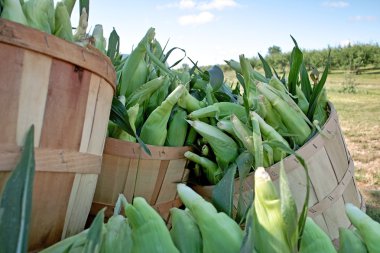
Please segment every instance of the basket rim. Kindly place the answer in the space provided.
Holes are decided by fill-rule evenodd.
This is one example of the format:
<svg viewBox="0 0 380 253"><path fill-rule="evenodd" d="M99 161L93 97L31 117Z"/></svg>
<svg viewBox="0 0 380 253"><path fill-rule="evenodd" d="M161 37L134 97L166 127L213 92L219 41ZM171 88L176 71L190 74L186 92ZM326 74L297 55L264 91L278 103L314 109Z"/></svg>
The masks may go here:
<svg viewBox="0 0 380 253"><path fill-rule="evenodd" d="M116 85L116 73L112 63L109 58L93 46L83 47L55 36L18 23L0 18L0 43L18 47L35 52L60 60L70 63L92 72L100 76L105 79L115 93ZM66 53L71 51L71 54Z"/></svg>
<svg viewBox="0 0 380 253"><path fill-rule="evenodd" d="M144 152L139 143L130 142L109 137L107 137L105 143L103 154L123 157L128 158L150 160L166 160L185 159L184 154L187 151L193 150L191 146L172 147L166 146L162 146L146 145L151 152L151 156Z"/></svg>

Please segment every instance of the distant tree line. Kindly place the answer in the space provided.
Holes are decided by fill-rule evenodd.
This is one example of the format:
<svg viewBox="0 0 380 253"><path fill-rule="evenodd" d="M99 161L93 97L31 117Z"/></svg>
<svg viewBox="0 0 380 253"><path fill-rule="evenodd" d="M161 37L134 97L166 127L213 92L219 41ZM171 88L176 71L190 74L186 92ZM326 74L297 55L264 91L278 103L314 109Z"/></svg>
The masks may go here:
<svg viewBox="0 0 380 253"><path fill-rule="evenodd" d="M326 64L329 50L331 50L331 69L339 69L350 70L359 74L361 69L368 68L380 68L380 46L377 44L357 44L330 48L319 50L302 50L306 67L310 70L312 67L323 68ZM282 52L281 48L275 45L268 48L268 52L264 57L269 64L277 70L281 71L289 66L290 52ZM252 65L256 68L261 68L262 66L261 62L258 56L250 59Z"/></svg>

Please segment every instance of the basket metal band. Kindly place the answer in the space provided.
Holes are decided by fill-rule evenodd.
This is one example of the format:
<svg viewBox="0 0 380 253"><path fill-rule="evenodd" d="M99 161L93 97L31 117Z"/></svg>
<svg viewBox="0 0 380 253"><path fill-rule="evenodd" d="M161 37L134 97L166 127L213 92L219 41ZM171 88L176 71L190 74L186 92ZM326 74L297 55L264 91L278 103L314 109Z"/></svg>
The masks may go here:
<svg viewBox="0 0 380 253"><path fill-rule="evenodd" d="M68 150L57 149L35 148L35 167L36 171L55 172L68 172L86 174L99 174L101 170L102 157L97 155ZM0 145L0 171L10 171L14 169L21 155L21 148L14 145Z"/></svg>
<svg viewBox="0 0 380 253"><path fill-rule="evenodd" d="M341 198L347 186L353 178L354 172L354 164L352 159L350 158L348 165L348 168L342 179L330 194L329 194L323 199L311 207L309 209L308 213L309 217L315 217L321 214L325 211L333 204L339 199Z"/></svg>

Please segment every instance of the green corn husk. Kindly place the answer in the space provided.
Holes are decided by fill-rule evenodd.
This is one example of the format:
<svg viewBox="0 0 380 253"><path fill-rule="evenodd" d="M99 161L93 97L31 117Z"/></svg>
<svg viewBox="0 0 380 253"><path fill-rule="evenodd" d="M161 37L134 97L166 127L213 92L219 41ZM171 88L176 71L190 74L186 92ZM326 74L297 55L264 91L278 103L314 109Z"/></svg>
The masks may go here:
<svg viewBox="0 0 380 253"><path fill-rule="evenodd" d="M177 184L177 191L182 201L190 211L200 229L203 242L203 252L211 253L230 252L239 252L240 246L242 243L243 233L238 224L224 213L222 212L218 213L214 206L210 203L206 201L189 187L183 184Z"/></svg>
<svg viewBox="0 0 380 253"><path fill-rule="evenodd" d="M75 5L76 1L77 0L64 0L64 2L68 11L70 17L71 17L72 11ZM82 14L83 9L81 12ZM86 10L85 11L86 13Z"/></svg>
<svg viewBox="0 0 380 253"><path fill-rule="evenodd" d="M222 170L226 169L229 163L235 160L238 154L238 147L235 141L230 137L216 127L203 122L197 120L193 121L188 121L188 123L203 137L207 140L211 147L216 157L216 160L219 166Z"/></svg>
<svg viewBox="0 0 380 253"><path fill-rule="evenodd" d="M318 227L310 217L307 217L302 238L301 241L299 253L313 253L317 252L332 253L336 253L336 251L330 239L326 233L319 227Z"/></svg>
<svg viewBox="0 0 380 253"><path fill-rule="evenodd" d="M178 105L183 108L186 109L187 112L191 112L190 113L198 110L205 106L205 104L194 97L186 90L183 95L180 98L178 101Z"/></svg>
<svg viewBox="0 0 380 253"><path fill-rule="evenodd" d="M132 237L132 232L127 220L124 216L120 215L112 215L109 219L105 227L107 231L104 237L101 248L100 253L108 253L110 252L115 253L128 253L132 252L132 244L133 246Z"/></svg>
<svg viewBox="0 0 380 253"><path fill-rule="evenodd" d="M83 8L79 19L79 23L77 27L73 38L75 42L80 42L85 40L86 38L86 32L88 24L88 15L85 8Z"/></svg>
<svg viewBox="0 0 380 253"><path fill-rule="evenodd" d="M100 24L96 24L93 31L92 36L94 38L95 42L94 41L94 46L103 53L106 54L106 40L103 35L103 26Z"/></svg>
<svg viewBox="0 0 380 253"><path fill-rule="evenodd" d="M53 33L55 29L55 21L54 0L27 0L22 7L25 15L27 19L29 26L49 34Z"/></svg>
<svg viewBox="0 0 380 253"><path fill-rule="evenodd" d="M190 128L187 134L185 142L184 146L185 145L186 146L191 146L196 142L198 134L197 133L195 129L194 128Z"/></svg>
<svg viewBox="0 0 380 253"><path fill-rule="evenodd" d="M39 252L44 253L64 253L71 252L74 246L79 245L84 245L87 238L88 229L85 230L77 234L60 241L57 243L46 248Z"/></svg>
<svg viewBox="0 0 380 253"><path fill-rule="evenodd" d="M306 115L308 111L309 107L309 103L301 88L298 86L296 86L296 90L297 98L298 99L297 104L304 114Z"/></svg>
<svg viewBox="0 0 380 253"><path fill-rule="evenodd" d="M128 120L133 131L134 132L136 132L136 121L138 116L139 110L139 104L135 104L135 105L131 107L127 110ZM118 139L127 141L132 142L136 142L136 137L129 134L126 131L122 130L121 131L117 137Z"/></svg>
<svg viewBox="0 0 380 253"><path fill-rule="evenodd" d="M201 234L199 228L191 214L188 210L184 210L176 208L172 208L170 211L172 223L172 227L170 231L170 234L173 241L178 250L182 253L201 253L203 245Z"/></svg>
<svg viewBox="0 0 380 253"><path fill-rule="evenodd" d="M266 122L267 123L275 129L281 136L285 136L288 132L286 127L282 121L280 115L273 108L269 101L266 97L261 95L259 99L259 106L264 108L266 109L261 109L266 111L265 116L264 118Z"/></svg>
<svg viewBox="0 0 380 253"><path fill-rule="evenodd" d="M133 201L133 205L128 203L124 197L123 202L125 210L125 213L132 229L132 252L141 252L174 253L179 253L172 240L169 232L163 220L155 210L148 204L144 198L140 197L135 197Z"/></svg>
<svg viewBox="0 0 380 253"><path fill-rule="evenodd" d="M16 0L4 0L3 3L1 15L1 18L5 19L22 24L26 26L29 26L29 24L21 6L20 1Z"/></svg>
<svg viewBox="0 0 380 253"><path fill-rule="evenodd" d="M234 114L243 122L246 123L247 121L247 117L246 112L244 107L238 104L233 103L229 102L219 102L208 106L195 111L194 111L188 115L189 119L199 119L207 117L214 117L217 119L221 119L231 115Z"/></svg>
<svg viewBox="0 0 380 253"><path fill-rule="evenodd" d="M274 93L263 84L260 83L256 85L261 94L262 94L268 99L272 106L279 114L284 124L288 130L290 134L292 134L295 141L297 145L303 145L310 135L312 131L304 119L304 118L300 117L296 110L286 102L279 96Z"/></svg>
<svg viewBox="0 0 380 253"><path fill-rule="evenodd" d="M161 76L145 83L140 86L130 94L127 98L126 108L128 108L136 104L143 104L147 99L148 101L154 92L155 92L167 82L169 82L169 78L165 76Z"/></svg>
<svg viewBox="0 0 380 253"><path fill-rule="evenodd" d="M184 145L187 134L188 128L189 127L187 121L186 123L187 112L178 106L174 111L174 112L171 119L168 124L168 131L165 146L179 147Z"/></svg>
<svg viewBox="0 0 380 253"><path fill-rule="evenodd" d="M290 147L287 141L273 128L262 119L257 113L251 111L251 115L258 120L261 132L264 140L275 141L277 141L281 143L287 147L290 148ZM273 158L274 162L280 161L285 156L281 150L277 148L274 148L273 153Z"/></svg>
<svg viewBox="0 0 380 253"><path fill-rule="evenodd" d="M148 75L148 68L147 64L144 59L146 55L146 46L154 39L155 33L155 28L150 28L134 50L132 51L123 67L122 72L120 83L119 82L120 88L120 95L125 95L127 98L135 90L141 85L145 83Z"/></svg>
<svg viewBox="0 0 380 253"><path fill-rule="evenodd" d="M183 93L186 88L182 85L179 85L165 100L165 101L151 113L143 125L141 129L140 138L147 144L159 146L163 146L165 142L167 135L167 124L172 110L174 106L177 102L179 98Z"/></svg>
<svg viewBox="0 0 380 253"><path fill-rule="evenodd" d="M327 119L328 118L327 109L328 100L325 87L323 88L318 98L318 103L317 103L313 117L313 121L316 120L318 121L320 126L323 126Z"/></svg>
<svg viewBox="0 0 380 253"><path fill-rule="evenodd" d="M367 253L367 249L364 243L360 237L352 231L350 229L344 228L339 228L339 248L338 253L349 253L353 252L358 253Z"/></svg>
<svg viewBox="0 0 380 253"><path fill-rule="evenodd" d="M289 247L288 240L286 233L286 226L282 212L281 213L282 205L281 200L277 193L275 187L268 174L263 167L259 167L255 172L255 196L252 208L253 214L253 240L255 248L258 252L292 252L292 249ZM292 220L295 224L297 227L297 221Z"/></svg>
<svg viewBox="0 0 380 253"><path fill-rule="evenodd" d="M71 42L73 42L73 36L71 23L69 14L65 5L63 2L58 2L55 9L55 26L54 35L61 38Z"/></svg>
<svg viewBox="0 0 380 253"><path fill-rule="evenodd" d="M345 210L348 217L351 222L357 230L364 242L367 248L369 253L379 252L380 246L380 223L375 221L365 213L357 207L350 203L345 204Z"/></svg>
<svg viewBox="0 0 380 253"><path fill-rule="evenodd" d="M171 80L170 79L166 79L164 83L153 93L147 102L148 103L144 106L145 112L146 110L146 115L150 115L152 111L156 109L165 99L168 96L169 92L169 88L171 84ZM178 103L179 99L177 102Z"/></svg>
<svg viewBox="0 0 380 253"><path fill-rule="evenodd" d="M218 166L216 163L205 157L200 156L190 151L185 151L184 155L188 160L192 161L201 166L202 171L204 174L209 183L214 185L218 183L221 179L223 176L223 172Z"/></svg>

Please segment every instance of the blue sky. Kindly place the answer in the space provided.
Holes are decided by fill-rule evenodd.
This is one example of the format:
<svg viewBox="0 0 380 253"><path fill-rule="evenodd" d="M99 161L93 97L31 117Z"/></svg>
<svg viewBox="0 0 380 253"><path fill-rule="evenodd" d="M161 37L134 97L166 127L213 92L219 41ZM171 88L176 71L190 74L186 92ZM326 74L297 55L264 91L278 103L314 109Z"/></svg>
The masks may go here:
<svg viewBox="0 0 380 253"><path fill-rule="evenodd" d="M280 46L284 52L290 51L293 46L290 34L296 38L300 47L306 49L320 49L329 46L345 45L349 42L354 43L380 43L380 0L357 0L327 1L323 0L303 1L290 0L286 1L274 0L259 1L237 0L193 0L121 1L109 1L91 0L90 5L90 13L89 24L90 28L99 23L103 25L106 38L114 26L121 38L121 49L123 53L129 53L132 47L138 43L150 26L156 28L156 38L164 45L169 38L168 48L177 46L186 50L188 56L202 65L219 64L228 59L238 59L239 54L243 54L247 57L257 56L257 53L266 54L268 47L275 45ZM181 56L179 52L169 59L173 62ZM77 24L73 15L73 25Z"/></svg>

